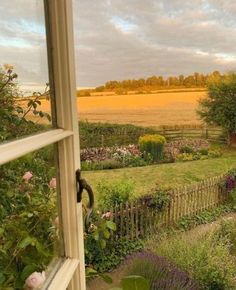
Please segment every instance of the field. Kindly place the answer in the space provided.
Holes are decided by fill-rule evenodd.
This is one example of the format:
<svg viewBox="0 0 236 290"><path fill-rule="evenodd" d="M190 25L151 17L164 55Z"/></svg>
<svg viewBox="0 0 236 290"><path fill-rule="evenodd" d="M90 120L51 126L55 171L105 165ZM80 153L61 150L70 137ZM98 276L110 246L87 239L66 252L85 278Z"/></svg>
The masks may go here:
<svg viewBox="0 0 236 290"><path fill-rule="evenodd" d="M104 122L124 124L126 123L144 126L151 126L172 125L180 124L182 125L199 124L200 121L196 113L196 111L198 100L206 95L206 91L180 91L178 92L161 92L149 94L108 95L84 97L77 98L78 119L96 122ZM46 100L42 100L41 110L45 112L50 112L50 102Z"/></svg>
<svg viewBox="0 0 236 290"><path fill-rule="evenodd" d="M100 199L96 191L96 187L99 182L103 180L106 182L110 180L111 181L119 180L123 178L128 178L134 181L135 187L135 194L137 196L148 193L157 184L163 187L174 187L182 185L185 185L203 180L207 178L213 177L221 174L236 166L236 157L235 150L231 150L224 153L222 157L213 159L185 162L165 164L154 165L142 167L126 168L110 170L97 171L83 172L83 177L87 180L94 190L96 199Z"/></svg>
<svg viewBox="0 0 236 290"><path fill-rule="evenodd" d="M196 124L201 123L195 111L197 107L197 103L200 98L206 95L206 92L173 92L171 93L143 94L120 95L102 96L77 98L77 100L79 115L80 119L96 122L105 122L126 124L124 123L146 126L174 125L177 124Z"/></svg>

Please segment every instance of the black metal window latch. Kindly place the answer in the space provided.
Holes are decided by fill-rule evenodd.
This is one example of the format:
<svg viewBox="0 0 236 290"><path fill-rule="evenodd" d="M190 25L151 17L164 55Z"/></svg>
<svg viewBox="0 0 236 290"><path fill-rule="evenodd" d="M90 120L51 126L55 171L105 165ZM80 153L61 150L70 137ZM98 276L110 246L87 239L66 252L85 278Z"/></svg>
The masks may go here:
<svg viewBox="0 0 236 290"><path fill-rule="evenodd" d="M77 192L77 201L79 204L82 200L82 195L84 190L88 193L89 201L88 205L87 206L87 211L85 217L85 226L86 230L89 226L89 223L90 217L92 213L94 206L94 195L93 191L91 187L87 182L86 180L81 178L81 172L79 168L76 172L76 176Z"/></svg>

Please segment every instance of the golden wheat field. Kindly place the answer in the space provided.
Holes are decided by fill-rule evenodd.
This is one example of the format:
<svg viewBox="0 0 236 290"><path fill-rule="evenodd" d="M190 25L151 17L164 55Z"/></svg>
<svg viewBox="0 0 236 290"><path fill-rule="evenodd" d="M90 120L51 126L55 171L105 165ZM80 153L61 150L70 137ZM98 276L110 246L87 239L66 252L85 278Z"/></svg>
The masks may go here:
<svg viewBox="0 0 236 290"><path fill-rule="evenodd" d="M171 92L151 94L110 95L83 97L77 98L78 119L96 122L123 123L129 123L144 126L176 125L180 124L182 125L199 124L200 121L196 113L197 104L199 99L205 96L206 92L202 91L198 92ZM41 109L45 112L50 112L50 102L43 99Z"/></svg>

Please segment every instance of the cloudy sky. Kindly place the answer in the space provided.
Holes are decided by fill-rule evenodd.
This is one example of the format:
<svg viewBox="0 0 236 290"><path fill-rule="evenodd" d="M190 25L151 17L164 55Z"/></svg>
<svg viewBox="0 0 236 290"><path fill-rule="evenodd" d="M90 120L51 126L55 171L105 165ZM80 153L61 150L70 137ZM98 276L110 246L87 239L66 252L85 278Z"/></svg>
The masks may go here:
<svg viewBox="0 0 236 290"><path fill-rule="evenodd" d="M103 84L108 80L147 77L153 75L170 75L189 74L195 72L202 72L207 73L217 69L223 72L236 69L236 0L147 0L143 1L139 0L74 0L74 14L75 42L77 73L77 86L84 87L91 87ZM0 10L1 14L0 25L0 47L1 63L12 63L21 77L20 81L25 84L32 84L43 83L47 81L47 71L46 52L42 0L1 0Z"/></svg>

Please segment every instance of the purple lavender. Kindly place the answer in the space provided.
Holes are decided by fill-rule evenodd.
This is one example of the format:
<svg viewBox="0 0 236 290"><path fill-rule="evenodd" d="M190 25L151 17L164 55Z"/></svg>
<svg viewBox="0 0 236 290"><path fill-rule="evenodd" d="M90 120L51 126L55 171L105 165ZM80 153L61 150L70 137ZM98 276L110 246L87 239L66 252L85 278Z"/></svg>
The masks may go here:
<svg viewBox="0 0 236 290"><path fill-rule="evenodd" d="M143 252L136 253L130 256L128 260L129 262L129 274L134 275L138 275L142 276L148 280L150 284L151 290L199 290L199 285L193 280L184 272L170 262L165 258L157 255L149 251L141 251Z"/></svg>

